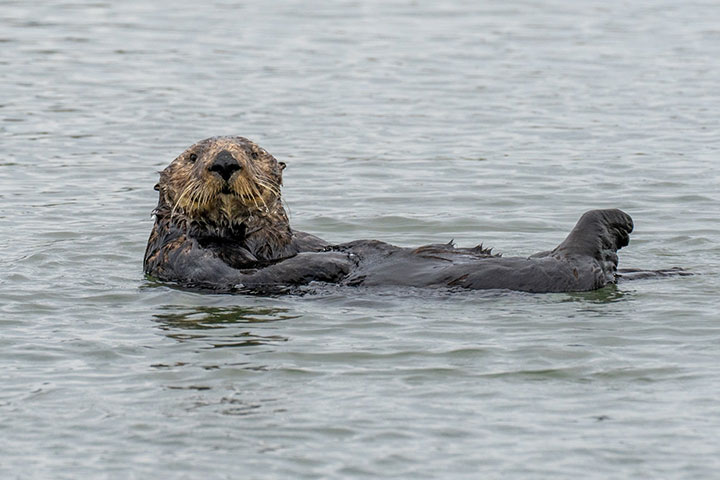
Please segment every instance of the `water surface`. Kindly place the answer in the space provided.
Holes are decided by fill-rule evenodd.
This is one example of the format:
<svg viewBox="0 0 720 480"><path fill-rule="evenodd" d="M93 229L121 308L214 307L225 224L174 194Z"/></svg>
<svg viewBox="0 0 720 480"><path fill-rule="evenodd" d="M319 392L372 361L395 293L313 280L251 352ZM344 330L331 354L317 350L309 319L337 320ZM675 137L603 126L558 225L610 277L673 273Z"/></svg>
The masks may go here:
<svg viewBox="0 0 720 480"><path fill-rule="evenodd" d="M199 7L192 2L0 1L0 225L0 472L4 478L361 478L711 478L720 467L720 380L718 174L720 89L720 8L713 2L462 2L244 2L216 0ZM254 139L287 165L284 193L295 227L338 242L371 237L407 246L453 240L468 247L482 242L507 255L527 255L557 245L585 209L618 206L632 215L637 226L629 246L621 252L621 267L687 267L698 275L628 282L592 293L533 295L519 293L362 289L331 290L311 296L261 297L199 294L152 283L143 276L141 263L156 199L156 172L197 139L235 133Z"/></svg>

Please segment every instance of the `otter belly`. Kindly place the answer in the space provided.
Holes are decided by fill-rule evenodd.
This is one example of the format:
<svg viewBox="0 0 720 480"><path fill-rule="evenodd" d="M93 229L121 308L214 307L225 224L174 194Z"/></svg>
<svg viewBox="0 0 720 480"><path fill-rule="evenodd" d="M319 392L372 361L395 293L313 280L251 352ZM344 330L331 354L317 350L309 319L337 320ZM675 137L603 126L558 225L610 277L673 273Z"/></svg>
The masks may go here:
<svg viewBox="0 0 720 480"><path fill-rule="evenodd" d="M596 289L614 281L614 277L605 272L597 260L587 255L572 258L553 256L539 258L503 257L469 258L459 254L455 259L450 255L429 257L416 254L412 249L391 251L383 250L372 252L369 247L349 249L350 254L360 258L358 264L341 282L346 285L428 287L456 287L470 289L503 289L532 292L586 291Z"/></svg>

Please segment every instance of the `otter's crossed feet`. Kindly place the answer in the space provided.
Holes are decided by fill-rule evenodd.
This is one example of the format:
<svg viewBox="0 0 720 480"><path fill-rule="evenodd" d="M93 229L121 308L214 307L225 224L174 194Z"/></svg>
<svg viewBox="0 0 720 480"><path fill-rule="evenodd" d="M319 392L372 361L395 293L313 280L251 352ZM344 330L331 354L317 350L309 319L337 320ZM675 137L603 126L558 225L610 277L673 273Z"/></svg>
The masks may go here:
<svg viewBox="0 0 720 480"><path fill-rule="evenodd" d="M575 260L585 257L591 257L599 262L604 278L604 283L611 283L615 282L618 260L616 251L629 244L629 235L633 229L633 221L629 215L619 209L590 210L582 216L565 240L549 254L554 257Z"/></svg>

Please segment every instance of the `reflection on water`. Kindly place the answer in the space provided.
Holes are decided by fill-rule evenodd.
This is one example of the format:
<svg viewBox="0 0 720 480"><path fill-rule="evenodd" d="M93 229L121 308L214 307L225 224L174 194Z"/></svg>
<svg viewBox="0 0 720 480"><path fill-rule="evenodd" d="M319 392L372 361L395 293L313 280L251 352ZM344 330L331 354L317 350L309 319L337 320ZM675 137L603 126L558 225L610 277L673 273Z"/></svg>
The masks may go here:
<svg viewBox="0 0 720 480"><path fill-rule="evenodd" d="M584 302L600 304L605 304L629 300L633 297L631 293L620 288L616 285L612 284L600 289L587 292L574 292L568 293L566 301L575 302Z"/></svg>
<svg viewBox="0 0 720 480"><path fill-rule="evenodd" d="M202 329L223 328L223 324L254 323L266 323L297 318L299 315L290 315L288 309L278 308L256 307L239 306L235 307L216 307L200 306L189 309L185 306L166 305L162 309L176 312L154 314L154 317L167 327L191 329Z"/></svg>
<svg viewBox="0 0 720 480"><path fill-rule="evenodd" d="M252 324L263 324L296 318L299 316L289 314L287 309L275 308L238 306L234 307L211 307L205 306L193 307L168 305L161 308L167 313L156 313L154 317L166 336L181 342L194 341L201 341L211 348L244 347L272 344L288 341L287 337L279 335L265 335L254 333L238 326Z"/></svg>

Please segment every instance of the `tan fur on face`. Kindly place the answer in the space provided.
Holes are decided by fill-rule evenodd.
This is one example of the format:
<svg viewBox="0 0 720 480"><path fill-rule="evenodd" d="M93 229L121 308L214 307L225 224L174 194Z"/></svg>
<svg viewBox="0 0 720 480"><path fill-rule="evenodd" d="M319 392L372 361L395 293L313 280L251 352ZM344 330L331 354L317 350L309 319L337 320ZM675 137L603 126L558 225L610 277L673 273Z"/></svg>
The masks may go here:
<svg viewBox="0 0 720 480"><path fill-rule="evenodd" d="M250 217L271 214L278 208L282 209L280 190L284 165L278 162L273 156L251 141L242 137L214 137L200 142L190 147L173 161L161 174L159 188L171 209L171 216L181 213L189 220L198 220L219 225L227 225L241 222ZM229 152L237 161L241 169L233 173L227 184L219 175L209 170L215 157L224 150ZM229 192L224 193L223 189L229 187Z"/></svg>

